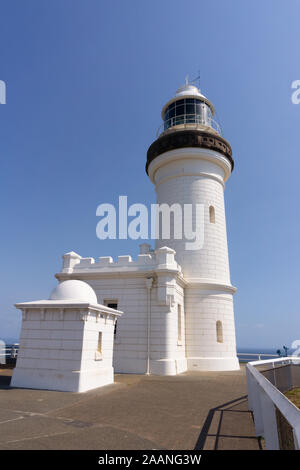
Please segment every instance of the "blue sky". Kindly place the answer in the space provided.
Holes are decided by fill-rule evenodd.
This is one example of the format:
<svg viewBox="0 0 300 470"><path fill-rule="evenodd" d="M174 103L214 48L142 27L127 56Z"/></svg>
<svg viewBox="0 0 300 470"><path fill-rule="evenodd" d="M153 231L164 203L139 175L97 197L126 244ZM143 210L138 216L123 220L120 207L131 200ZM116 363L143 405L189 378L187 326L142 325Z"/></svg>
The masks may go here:
<svg viewBox="0 0 300 470"><path fill-rule="evenodd" d="M7 84L7 105L0 105L1 206L0 337L18 337L20 325L20 314L12 305L17 301L46 298L57 283L53 275L61 269L61 254L73 250L84 256L100 256L126 254L137 255L138 243L133 241L100 241L95 234L97 205L103 202L116 202L119 194L128 195L129 202L155 203L154 189L144 171L146 152L160 123L160 109L183 82L186 74L195 75L201 70L201 90L214 103L224 136L232 145L236 166L226 188L227 219L232 283L239 288L234 300L238 346L248 347L280 347L300 338L299 263L299 134L300 106L291 103L291 82L300 78L299 55L299 1L255 0L250 1L154 0L52 0L2 1L0 5L0 78Z"/></svg>

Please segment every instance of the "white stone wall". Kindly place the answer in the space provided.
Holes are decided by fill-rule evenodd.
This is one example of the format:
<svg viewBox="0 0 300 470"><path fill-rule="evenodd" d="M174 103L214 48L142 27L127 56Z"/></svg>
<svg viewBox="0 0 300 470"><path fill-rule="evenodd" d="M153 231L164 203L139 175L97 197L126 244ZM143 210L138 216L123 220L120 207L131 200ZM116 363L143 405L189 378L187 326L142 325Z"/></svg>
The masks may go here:
<svg viewBox="0 0 300 470"><path fill-rule="evenodd" d="M152 292L152 308L151 317L152 321L151 334L151 346L152 372L157 374L162 373L170 375L174 375L187 370L185 348L184 313L184 293L183 289L178 283L174 283L174 296L169 304L165 307L157 300L159 285L170 282L170 278L165 277L157 279ZM178 343L178 318L177 313L178 303L182 308L182 341Z"/></svg>
<svg viewBox="0 0 300 470"><path fill-rule="evenodd" d="M80 388L85 389L90 389L115 382L113 376L114 372L113 368L114 318L103 314L97 315L90 315L87 321L84 322L83 339L83 344L81 360L81 371ZM98 336L100 331L102 334L102 344L101 353L99 354L97 350L98 344Z"/></svg>
<svg viewBox="0 0 300 470"><path fill-rule="evenodd" d="M50 310L43 314L43 320L40 312L35 309L30 309L23 316L19 347L19 352L17 362L17 368L29 369L42 370L63 370L68 367L74 370L80 370L82 340L84 323L79 321L79 312L69 312L64 314L64 319L61 319L60 314L58 310ZM75 315L78 316L77 321Z"/></svg>
<svg viewBox="0 0 300 470"><path fill-rule="evenodd" d="M147 369L148 346L147 341L148 310L146 280L150 276L154 278L153 286L151 291L150 372L158 374L174 374L182 372L188 368L194 370L221 370L238 368L236 352L232 296L235 290L231 285L229 267L224 200L224 185L231 172L231 165L224 156L214 151L197 148L184 148L167 152L154 159L149 166L149 176L155 185L158 204L200 204L204 206L204 228L202 219L198 220L197 232L204 230L204 244L198 250L186 250L186 243L191 240L174 238L171 223L171 240L157 239L155 253L140 254L137 260L133 261L130 256L120 256L116 263L109 257L101 258L96 262L91 258L82 258L75 253L65 254L62 274L58 278L65 279L69 274L90 283L96 292L100 303L110 300L117 301L119 309L125 312L124 317L118 321L117 335L115 341L115 371L120 372L145 373ZM187 337L178 342L178 319L177 312L178 304L182 306L182 321ZM223 333L223 343L216 342L216 321L222 321ZM215 223L210 222L209 206L215 207ZM192 219L195 228L195 210Z"/></svg>
<svg viewBox="0 0 300 470"><path fill-rule="evenodd" d="M171 224L171 240L157 239L156 244L156 249L166 244L176 251L176 260L180 264L186 284L185 291L186 349L187 365L190 370L231 370L239 368L236 353L234 318L232 294L236 290L231 286L229 266L224 199L224 185L231 172L230 164L224 156L214 151L197 148L185 148L170 151L160 155L149 166L149 177L155 185L158 204L166 203L170 206L175 203L180 204L183 208L185 204L200 204L204 206L204 227L202 218L196 220L194 209L192 220L193 226L199 233L204 230L204 242L200 249L194 250L187 250L186 243L190 241L184 238L179 240L175 239ZM223 343L217 342L216 333L216 321L221 321L223 330ZM209 211L210 206L214 207L215 221L211 223Z"/></svg>
<svg viewBox="0 0 300 470"><path fill-rule="evenodd" d="M92 258L84 258L72 252L63 256L63 266L62 273L57 274L58 279L63 280L73 278L82 280L90 284L97 296L97 300L100 304L117 303L118 307L125 314L118 320L114 345L114 367L116 372L143 374L147 372L148 356L149 351L150 373L172 375L186 370L184 327L184 296L183 281L178 281L181 277L181 270L174 258L174 251L166 247L162 247L154 253L148 253L140 254L137 260L132 260L130 256L119 256L115 263L111 257L100 257L97 262ZM178 324L177 307L179 303L182 308L182 340L178 343ZM152 278L151 301L149 306L147 283L148 278ZM148 349L148 318L150 314L150 344ZM143 244L142 250L147 251Z"/></svg>
<svg viewBox="0 0 300 470"><path fill-rule="evenodd" d="M177 203L182 205L187 204L204 204L204 246L197 250L186 250L187 239L177 240L173 238L169 240L158 239L156 243L157 248L167 244L176 251L176 259L182 268L183 274L186 280L200 278L218 280L226 283L230 283L227 240L224 201L224 172L216 163L201 159L201 149L199 149L199 158L190 158L189 154L184 154L184 158L173 160L157 169L154 175L155 186L158 204L166 203L170 205ZM215 207L215 223L209 223L209 206ZM200 234L203 229L201 218L198 222L197 230ZM194 210L193 215L193 223L195 231L196 219ZM173 155L177 151L167 152Z"/></svg>
<svg viewBox="0 0 300 470"><path fill-rule="evenodd" d="M113 346L113 318L101 316L95 312L84 312L79 309L71 309L63 312L57 308L45 310L34 308L23 313L18 359L12 378L12 386L19 387L81 392L95 387L99 387L113 382L112 354ZM103 332L103 351L101 357L96 356L99 330Z"/></svg>
<svg viewBox="0 0 300 470"><path fill-rule="evenodd" d="M185 302L187 314L186 319L186 335L188 370L233 370L239 368L236 352L235 330L232 294L218 291L204 291L195 286L186 289L185 294ZM217 334L216 325L217 321L222 321L223 339L222 343L217 341Z"/></svg>
<svg viewBox="0 0 300 470"><path fill-rule="evenodd" d="M116 334L114 342L114 366L115 372L145 373L146 369L146 351L147 321L147 292L145 278L141 278L88 280L87 281L95 291L99 303L105 304L109 301L116 301L118 305L118 309L124 312L126 316L118 319L117 324Z"/></svg>
<svg viewBox="0 0 300 470"><path fill-rule="evenodd" d="M148 343L147 338L148 319L146 277L137 277L95 280L85 279L96 292L98 302L104 304L110 301L117 301L118 309L124 312L123 316L118 319L114 347L114 366L115 372L144 374L147 369ZM175 283L173 306L167 305L158 301L158 283L164 285L166 278L159 281L155 280L151 292L150 362L150 373L173 375L186 369L184 329L183 323L183 338L180 345L177 340L177 304L180 303L184 313L183 289Z"/></svg>

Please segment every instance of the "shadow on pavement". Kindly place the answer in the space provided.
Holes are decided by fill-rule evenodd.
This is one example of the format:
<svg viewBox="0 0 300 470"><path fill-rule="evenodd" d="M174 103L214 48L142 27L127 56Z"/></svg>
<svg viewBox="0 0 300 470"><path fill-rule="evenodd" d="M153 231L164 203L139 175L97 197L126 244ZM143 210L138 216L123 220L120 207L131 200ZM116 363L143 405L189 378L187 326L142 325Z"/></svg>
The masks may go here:
<svg viewBox="0 0 300 470"><path fill-rule="evenodd" d="M237 447L242 448L240 447L241 439L244 443L243 446L245 449L262 450L261 439L253 435L249 435L252 429L253 417L252 412L247 409L247 395L246 395L213 408L209 411L207 417L200 433L196 444L194 450L204 450L209 444L209 449L216 450L226 449L226 440L230 442L230 447L236 441ZM240 418L235 420L236 414L244 413L248 415L245 415L244 426L240 427ZM235 432L232 433L233 428Z"/></svg>

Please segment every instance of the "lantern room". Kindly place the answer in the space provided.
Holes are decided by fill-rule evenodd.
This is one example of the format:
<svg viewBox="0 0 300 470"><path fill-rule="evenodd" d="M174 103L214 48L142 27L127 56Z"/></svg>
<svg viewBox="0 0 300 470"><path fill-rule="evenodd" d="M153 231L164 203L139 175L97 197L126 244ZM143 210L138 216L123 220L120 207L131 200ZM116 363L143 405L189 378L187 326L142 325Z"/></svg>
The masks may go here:
<svg viewBox="0 0 300 470"><path fill-rule="evenodd" d="M215 112L212 104L200 91L196 86L190 84L186 84L177 90L176 95L163 107L162 112L163 125L158 129L158 134L171 130L175 130L185 128L207 128L221 135L220 127L216 121L213 118Z"/></svg>

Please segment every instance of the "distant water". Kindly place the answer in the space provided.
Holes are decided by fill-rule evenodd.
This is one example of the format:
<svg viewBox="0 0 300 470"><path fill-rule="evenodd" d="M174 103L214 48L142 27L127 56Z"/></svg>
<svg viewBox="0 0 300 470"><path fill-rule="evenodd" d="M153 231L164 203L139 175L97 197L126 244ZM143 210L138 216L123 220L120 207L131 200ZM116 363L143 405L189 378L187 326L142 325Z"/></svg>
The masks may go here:
<svg viewBox="0 0 300 470"><path fill-rule="evenodd" d="M238 347L237 350L238 353L240 353L261 354L261 359L272 359L271 357L265 356L264 355L270 354L275 355L278 357L277 353L277 349L280 349L282 355L285 355L283 348L242 348ZM242 355L244 356L239 356L239 359L245 361L253 361L258 360L258 357L252 356L246 356ZM288 354L292 354L293 350L289 348L288 353Z"/></svg>
<svg viewBox="0 0 300 470"><path fill-rule="evenodd" d="M261 355L261 359L270 359L272 358L264 355L266 355L271 354L276 356L279 357L277 353L277 349L280 349L283 357L285 354L283 348L258 348L238 347L237 349L237 353L242 353L259 354ZM246 356L242 355L244 356L239 356L239 359L245 361L253 361L258 360L258 356ZM6 341L6 348L10 348L15 344L19 342L19 339L15 339L15 341L12 341L10 337L9 340L11 341ZM289 348L288 352L288 356L292 354L294 350Z"/></svg>

